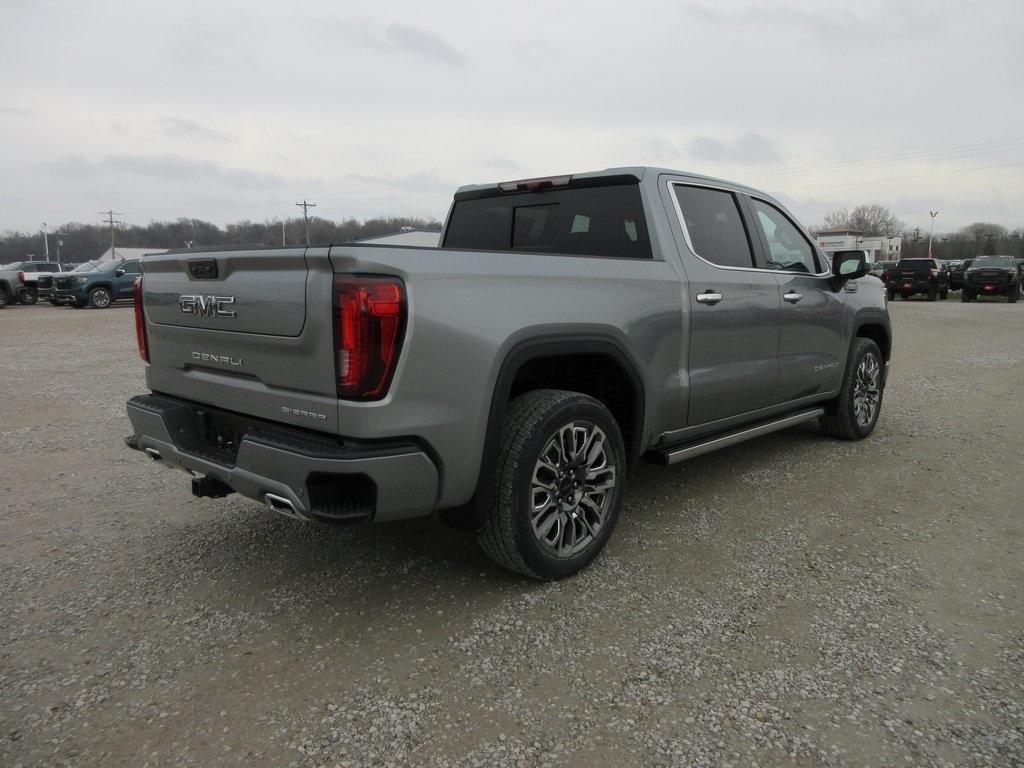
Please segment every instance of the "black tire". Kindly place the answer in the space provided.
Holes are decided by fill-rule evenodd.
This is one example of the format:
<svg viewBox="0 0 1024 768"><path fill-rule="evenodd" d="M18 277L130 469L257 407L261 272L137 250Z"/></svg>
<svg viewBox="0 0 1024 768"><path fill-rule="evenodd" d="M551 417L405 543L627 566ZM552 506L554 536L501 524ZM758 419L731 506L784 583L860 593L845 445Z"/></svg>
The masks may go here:
<svg viewBox="0 0 1024 768"><path fill-rule="evenodd" d="M882 382L885 362L876 343L870 339L857 337L852 342L839 395L827 405L826 414L819 418L819 424L825 433L838 438L849 440L860 440L870 435L878 420L883 397L883 389ZM877 395L874 409L869 419L865 423L858 419L855 407L855 396L860 365L872 355L878 368L877 377Z"/></svg>
<svg viewBox="0 0 1024 768"><path fill-rule="evenodd" d="M478 539L486 555L505 568L536 579L553 580L572 575L589 564L604 547L614 528L621 507L626 471L626 454L619 427L609 411L601 402L581 393L559 390L537 390L523 394L512 401L503 423L494 479L493 497L485 524L478 534ZM595 531L588 521L594 519L580 501L585 492L574 490L572 471L559 482L558 475L551 472L553 493L547 493L548 519L559 518L547 532L555 534L559 544L541 543L544 533L536 533L531 519L537 497L535 479L544 468L539 466L544 452L556 442L558 434L572 423L583 429L594 426L604 433L604 464L612 469L613 486L601 496L604 518ZM563 521L571 523L573 533L579 530L582 535L578 551L559 554L555 551L568 539ZM571 512L553 501L563 492L578 500Z"/></svg>
<svg viewBox="0 0 1024 768"><path fill-rule="evenodd" d="M965 286L961 292L961 302L966 303L970 302L971 296L969 291Z"/></svg>
<svg viewBox="0 0 1024 768"><path fill-rule="evenodd" d="M937 289L928 289L926 296L926 300L930 302L936 301L938 293Z"/></svg>
<svg viewBox="0 0 1024 768"><path fill-rule="evenodd" d="M5 288L0 288L0 309L6 307L9 301L9 295Z"/></svg>
<svg viewBox="0 0 1024 768"><path fill-rule="evenodd" d="M32 288L26 288L19 296L20 303L24 305L35 305L38 301L38 293L36 289Z"/></svg>
<svg viewBox="0 0 1024 768"><path fill-rule="evenodd" d="M887 301L894 301L896 295L892 288L886 288L886 295Z"/></svg>
<svg viewBox="0 0 1024 768"><path fill-rule="evenodd" d="M948 289L947 290L943 290L940 294L940 298L944 301L948 299L949 292Z"/></svg>
<svg viewBox="0 0 1024 768"><path fill-rule="evenodd" d="M92 308L103 309L108 308L113 302L113 296L111 289L101 286L92 289L89 293L88 303Z"/></svg>
<svg viewBox="0 0 1024 768"><path fill-rule="evenodd" d="M1015 303L1019 300L1021 292L1021 287L1018 283L1018 285L1010 288L1008 293L1007 298L1008 303Z"/></svg>

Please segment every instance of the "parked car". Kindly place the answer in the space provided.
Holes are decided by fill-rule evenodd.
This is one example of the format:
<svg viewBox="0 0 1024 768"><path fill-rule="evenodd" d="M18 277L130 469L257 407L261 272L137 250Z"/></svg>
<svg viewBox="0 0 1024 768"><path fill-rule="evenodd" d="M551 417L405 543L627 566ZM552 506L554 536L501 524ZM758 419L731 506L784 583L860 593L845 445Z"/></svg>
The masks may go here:
<svg viewBox="0 0 1024 768"><path fill-rule="evenodd" d="M886 280L886 272L896 266L897 261L877 261L869 266L870 273L883 281L883 284Z"/></svg>
<svg viewBox="0 0 1024 768"><path fill-rule="evenodd" d="M948 275L941 271L934 259L919 258L915 259L901 259L894 268L888 271L886 283L886 292L888 300L894 300L897 295L905 299L916 294L925 294L928 301L934 301L938 298L946 299L948 295Z"/></svg>
<svg viewBox="0 0 1024 768"><path fill-rule="evenodd" d="M6 290L9 301L12 298L23 304L34 304L38 301L37 280L42 275L61 271L61 265L56 262L31 260L13 262L6 265L0 266L0 270L20 273L16 285L10 284Z"/></svg>
<svg viewBox="0 0 1024 768"><path fill-rule="evenodd" d="M126 404L134 432L125 442L155 461L192 472L193 494L217 497L237 491L291 517L334 522L397 520L442 511L445 519L476 532L483 549L499 564L533 578L564 578L589 563L607 542L622 507L626 475L641 459L670 464L815 418L829 435L857 441L871 434L879 415L892 339L882 284L868 277L863 252L839 252L827 261L792 215L774 198L741 185L668 170L631 168L460 188L455 197L439 248L357 244L147 255L135 305L137 338L151 391Z"/></svg>
<svg viewBox="0 0 1024 768"><path fill-rule="evenodd" d="M76 308L91 307L101 309L110 307L115 301L134 298L134 281L140 276L140 262L136 259L131 260L104 261L95 270L57 275L54 280L54 296L57 302L68 304Z"/></svg>
<svg viewBox="0 0 1024 768"><path fill-rule="evenodd" d="M13 302L20 302L20 297L25 292L24 281L24 271L20 269L22 262L14 262L9 264L0 265L0 310Z"/></svg>
<svg viewBox="0 0 1024 768"><path fill-rule="evenodd" d="M969 302L979 296L1004 295L1009 303L1016 303L1021 295L1021 273L1013 257L1006 255L994 255L977 257L965 274L965 284L960 297L963 302Z"/></svg>
<svg viewBox="0 0 1024 768"><path fill-rule="evenodd" d="M973 258L955 262L950 268L948 282L950 290L962 290L964 283L964 275L966 271L970 266L973 261Z"/></svg>
<svg viewBox="0 0 1024 768"><path fill-rule="evenodd" d="M46 274L39 277L37 281L37 287L39 298L47 301L56 306L63 305L66 301L57 297L54 284L56 275L52 274ZM101 260L96 260L75 265L71 269L67 270L73 273L81 273L94 271L105 262ZM67 267L72 265L63 265Z"/></svg>

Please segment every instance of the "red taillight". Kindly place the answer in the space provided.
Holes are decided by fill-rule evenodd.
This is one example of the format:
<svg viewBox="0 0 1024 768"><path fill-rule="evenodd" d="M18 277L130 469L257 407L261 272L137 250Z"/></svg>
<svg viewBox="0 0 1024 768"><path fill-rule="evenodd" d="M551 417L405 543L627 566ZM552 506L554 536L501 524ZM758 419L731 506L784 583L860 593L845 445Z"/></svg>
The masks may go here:
<svg viewBox="0 0 1024 768"><path fill-rule="evenodd" d="M402 283L397 278L385 277L344 276L335 278L337 392L340 398L363 399L381 398L386 393L401 345L405 322L406 306Z"/></svg>
<svg viewBox="0 0 1024 768"><path fill-rule="evenodd" d="M19 282L24 283L25 281L25 272L20 270L17 274L17 275Z"/></svg>
<svg viewBox="0 0 1024 768"><path fill-rule="evenodd" d="M143 312L142 299L142 278L141 276L134 281L134 308L135 326L138 350L140 356L144 361L149 362L145 323Z"/></svg>

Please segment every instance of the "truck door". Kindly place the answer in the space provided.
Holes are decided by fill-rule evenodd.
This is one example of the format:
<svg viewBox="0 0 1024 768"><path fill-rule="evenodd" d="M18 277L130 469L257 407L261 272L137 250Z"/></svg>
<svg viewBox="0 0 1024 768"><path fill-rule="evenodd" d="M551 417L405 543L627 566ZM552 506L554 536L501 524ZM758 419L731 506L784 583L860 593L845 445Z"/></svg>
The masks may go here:
<svg viewBox="0 0 1024 768"><path fill-rule="evenodd" d="M749 232L735 191L684 181L668 181L668 194L678 219L681 242L679 248L687 281L686 289L690 322L688 361L689 394L688 425L696 426L742 414L773 404L779 375L780 297L777 280L771 272L755 267L753 233Z"/></svg>
<svg viewBox="0 0 1024 768"><path fill-rule="evenodd" d="M803 232L785 212L771 202L750 196L749 203L758 235L762 240L768 268L775 270L781 298L780 374L775 400L781 404L838 388L847 346L844 336L842 295L844 290L857 290L856 282L851 282L841 289L833 284L830 268Z"/></svg>

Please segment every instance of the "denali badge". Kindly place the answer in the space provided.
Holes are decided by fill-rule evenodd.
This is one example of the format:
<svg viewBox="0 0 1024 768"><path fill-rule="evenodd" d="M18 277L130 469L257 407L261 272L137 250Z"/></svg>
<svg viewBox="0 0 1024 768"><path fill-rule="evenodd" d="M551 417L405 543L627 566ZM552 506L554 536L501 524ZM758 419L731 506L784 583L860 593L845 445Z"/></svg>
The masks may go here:
<svg viewBox="0 0 1024 768"><path fill-rule="evenodd" d="M192 295L181 295L179 299L179 306L182 314L191 315L199 317L212 317L235 318L237 314L232 308L236 300L234 296Z"/></svg>
<svg viewBox="0 0 1024 768"><path fill-rule="evenodd" d="M193 359L202 362L210 362L237 367L243 367L243 359L234 357L227 355L222 355L193 351L191 354Z"/></svg>

